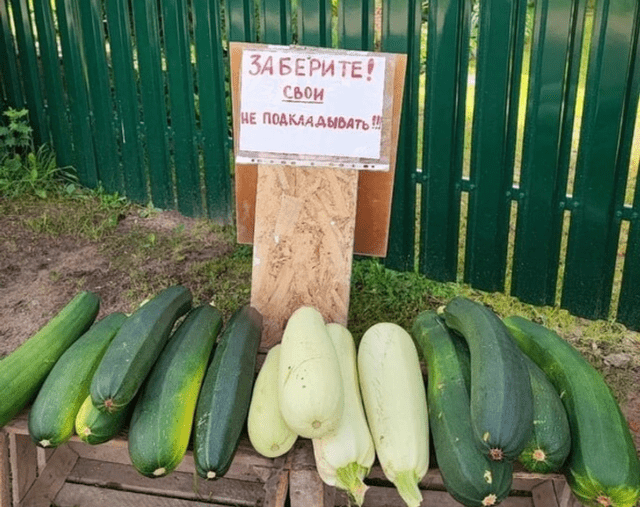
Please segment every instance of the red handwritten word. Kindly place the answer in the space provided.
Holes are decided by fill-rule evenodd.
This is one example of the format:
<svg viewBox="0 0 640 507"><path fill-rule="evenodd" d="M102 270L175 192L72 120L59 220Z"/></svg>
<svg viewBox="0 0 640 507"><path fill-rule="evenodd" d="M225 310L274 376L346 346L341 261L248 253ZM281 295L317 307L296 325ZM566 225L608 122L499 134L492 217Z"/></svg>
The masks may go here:
<svg viewBox="0 0 640 507"><path fill-rule="evenodd" d="M318 103L320 104L324 102L324 89L307 86L305 87L287 85L283 87L284 102L303 102Z"/></svg>
<svg viewBox="0 0 640 507"><path fill-rule="evenodd" d="M370 81L374 66L374 60L370 59L365 66L365 62L358 60L324 59L312 57L296 57L267 55L260 53L249 54L250 62L249 75L256 76L260 75L310 77L316 76L327 77L337 77L357 79L366 78Z"/></svg>
<svg viewBox="0 0 640 507"><path fill-rule="evenodd" d="M262 116L263 124L279 126L295 126L344 130L359 130L366 131L370 129L370 125L364 120L359 118L338 116L310 115L286 113L268 112L264 112ZM245 123L244 119L244 115L249 113L243 113L243 123ZM251 115L245 117L250 121Z"/></svg>

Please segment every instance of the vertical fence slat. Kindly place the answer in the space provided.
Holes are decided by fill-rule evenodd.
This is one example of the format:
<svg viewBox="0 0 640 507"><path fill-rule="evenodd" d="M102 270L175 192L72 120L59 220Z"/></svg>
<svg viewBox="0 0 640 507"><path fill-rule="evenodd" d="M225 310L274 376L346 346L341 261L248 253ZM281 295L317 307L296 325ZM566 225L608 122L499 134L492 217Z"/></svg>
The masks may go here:
<svg viewBox="0 0 640 507"><path fill-rule="evenodd" d="M625 91L628 85L634 21L638 6L633 2L604 0L596 6L582 128L576 173L575 189L561 304L572 313L586 318L607 318L609 310L620 227L620 217L615 215L622 205L621 198L628 169L619 164L619 145L625 105Z"/></svg>
<svg viewBox="0 0 640 507"><path fill-rule="evenodd" d="M416 201L414 180L417 162L416 148L418 123L420 52L421 2L417 0L384 0L382 4L382 47L383 51L407 54L407 69L397 156L388 248L388 252L385 262L389 268L411 272L414 268L414 259L415 207Z"/></svg>
<svg viewBox="0 0 640 507"><path fill-rule="evenodd" d="M67 101L62 80L60 56L59 54L50 0L33 0L43 72L43 78L47 107L47 114L58 165L65 167L73 164L72 154L73 150L67 106Z"/></svg>
<svg viewBox="0 0 640 507"><path fill-rule="evenodd" d="M163 12L165 45L167 65L167 80L170 109L171 128L173 144L178 210L188 216L199 216L203 214L200 183L200 173L197 158L195 154L194 103L194 90L191 57L187 7L184 0L166 0L162 2Z"/></svg>
<svg viewBox="0 0 640 507"><path fill-rule="evenodd" d="M95 188L98 184L98 177L93 140L91 133L92 129L87 86L85 79L85 69L82 42L82 32L75 7L76 3L72 0L56 0L56 11L63 54L64 72L68 91L70 115L72 127L74 146L74 165L77 171L79 182L90 188Z"/></svg>
<svg viewBox="0 0 640 507"><path fill-rule="evenodd" d="M568 115L573 118L574 110L567 110L569 85L572 69L575 77L580 63L579 54L576 61L571 59L572 54L570 49L576 40L581 41L582 31L577 32L576 15L584 17L586 2L582 2L582 9L574 10L572 0L537 1L532 44L531 62L520 186L520 191L515 241L513 272L511 293L525 302L541 305L553 305L555 301L564 208L562 204L566 190L566 167L561 162L561 143L563 134L570 135L567 143L571 144L572 130L563 132L563 118Z"/></svg>
<svg viewBox="0 0 640 507"><path fill-rule="evenodd" d="M374 49L375 2L372 0L342 0L339 6L339 38L341 47L347 49L371 51Z"/></svg>
<svg viewBox="0 0 640 507"><path fill-rule="evenodd" d="M512 187L514 140L512 129L517 118L520 75L516 75L513 71L521 57L517 50L524 34L522 30L527 1L515 0L487 0L480 5L480 17L479 40L472 143L469 204L465 266L465 280L478 289L489 291L504 291L511 200L509 191Z"/></svg>
<svg viewBox="0 0 640 507"><path fill-rule="evenodd" d="M632 329L640 331L640 189L640 167L635 167L636 173L635 192L627 243L619 303L616 316L617 320ZM636 21L634 51L633 76L628 91L628 101L625 113L624 129L623 134L621 165L628 166L630 162L630 157L634 136L635 125L640 119L636 117L640 92L640 9L636 14Z"/></svg>
<svg viewBox="0 0 640 507"><path fill-rule="evenodd" d="M118 157L118 150L115 137L113 114L114 110L106 56L106 39L103 27L102 0L83 0L77 4L80 11L80 16L84 41L84 51L91 109L93 120L93 130L99 179L106 191L111 193L116 192L123 193L123 186Z"/></svg>
<svg viewBox="0 0 640 507"><path fill-rule="evenodd" d="M16 108L23 108L24 102L21 86L21 80L17 64L16 52L13 35L11 31L8 9L8 0L0 0L0 67L1 75L4 91L9 106Z"/></svg>
<svg viewBox="0 0 640 507"><path fill-rule="evenodd" d="M458 261L458 237L460 214L461 181L463 168L468 62L470 4L466 2L457 0L431 0L429 7L429 26L427 46L427 74L423 144L423 170L421 228L420 271L430 278L441 281L456 281Z"/></svg>
<svg viewBox="0 0 640 507"><path fill-rule="evenodd" d="M150 185L151 197L154 205L160 208L167 209L174 209L174 196L173 187L166 135L167 115L162 65L159 15L156 2L150 2L146 0L133 0L132 4L133 8L135 28L135 38L141 86L140 86L143 108L143 117Z"/></svg>
<svg viewBox="0 0 640 507"><path fill-rule="evenodd" d="M286 45L291 44L292 40L291 23L291 9L290 0L263 0L261 5L260 36L261 41L266 43Z"/></svg>
<svg viewBox="0 0 640 507"><path fill-rule="evenodd" d="M330 0L299 0L298 25L300 44L308 46L326 47L330 47L332 42L331 27L332 6Z"/></svg>
<svg viewBox="0 0 640 507"><path fill-rule="evenodd" d="M257 34L255 27L255 8L253 0L225 0L224 4L225 8L226 22L229 41L250 42L255 42Z"/></svg>
<svg viewBox="0 0 640 507"><path fill-rule="evenodd" d="M122 162L122 174L125 194L132 201L142 203L148 199L143 153L138 129L140 108L138 102L136 81L132 51L133 45L131 30L131 14L129 8L129 2L125 0L109 0L105 5L109 29L109 36L114 86L114 97L118 122L117 126Z"/></svg>
<svg viewBox="0 0 640 507"><path fill-rule="evenodd" d="M231 219L231 190L229 156L228 130L225 95L225 73L221 42L220 17L218 0L202 0L193 4L195 42L196 42L199 107L200 123L203 136L203 148L205 171L206 194L208 217L220 223L229 223Z"/></svg>
<svg viewBox="0 0 640 507"><path fill-rule="evenodd" d="M50 135L46 121L43 97L41 86L38 59L36 54L35 41L29 8L26 0L12 0L13 16L18 47L18 53L27 108L29 109L29 119L33 131L34 141L39 144L49 141Z"/></svg>

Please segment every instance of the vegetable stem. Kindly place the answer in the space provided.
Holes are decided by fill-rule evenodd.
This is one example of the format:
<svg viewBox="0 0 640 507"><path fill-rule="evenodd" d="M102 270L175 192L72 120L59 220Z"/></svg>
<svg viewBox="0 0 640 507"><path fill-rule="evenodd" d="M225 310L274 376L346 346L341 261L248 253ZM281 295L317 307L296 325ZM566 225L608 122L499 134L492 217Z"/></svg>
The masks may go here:
<svg viewBox="0 0 640 507"><path fill-rule="evenodd" d="M395 480L393 482L398 492L408 507L419 507L423 498L418 486L418 478L413 470L409 470L397 473Z"/></svg>
<svg viewBox="0 0 640 507"><path fill-rule="evenodd" d="M336 487L347 492L350 501L358 506L362 505L364 501L364 497L368 487L362 480L367 476L369 469L361 465L356 462L352 462L344 467L336 469Z"/></svg>

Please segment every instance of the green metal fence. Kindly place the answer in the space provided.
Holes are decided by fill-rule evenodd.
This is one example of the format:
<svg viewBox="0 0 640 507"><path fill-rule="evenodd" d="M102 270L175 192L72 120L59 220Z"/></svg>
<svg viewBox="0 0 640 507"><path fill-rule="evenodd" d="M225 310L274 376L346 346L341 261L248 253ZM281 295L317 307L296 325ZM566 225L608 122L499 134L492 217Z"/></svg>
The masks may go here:
<svg viewBox="0 0 640 507"><path fill-rule="evenodd" d="M228 40L338 47L408 53L408 70L402 116L387 266L400 270L416 270L437 281L464 280L480 290L509 292L526 302L538 305L560 304L572 313L590 318L614 318L632 328L640 329L640 197L637 160L632 155L640 89L640 3L629 0L571 0L511 0L222 0L0 0L0 106L28 107L38 141L54 143L61 164L76 166L82 184L120 192L135 200L229 223L232 213L225 47Z"/></svg>

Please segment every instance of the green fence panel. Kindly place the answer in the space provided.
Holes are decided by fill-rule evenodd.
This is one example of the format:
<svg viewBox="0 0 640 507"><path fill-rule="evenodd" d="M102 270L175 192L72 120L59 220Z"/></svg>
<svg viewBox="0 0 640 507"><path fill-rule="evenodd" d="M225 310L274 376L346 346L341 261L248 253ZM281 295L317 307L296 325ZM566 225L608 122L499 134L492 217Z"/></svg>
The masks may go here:
<svg viewBox="0 0 640 507"><path fill-rule="evenodd" d="M587 80L583 119L576 174L561 305L572 313L587 318L608 318L621 218L617 213L622 207L628 168L620 164L620 135L627 98L626 91L630 76L633 37L638 4L629 0L601 1L596 7L593 36Z"/></svg>
<svg viewBox="0 0 640 507"><path fill-rule="evenodd" d="M156 2L150 2L146 0L132 0L135 31L136 52L140 77L140 91L142 100L144 135L148 167L149 182L152 201L155 206L164 209L174 209L174 195L170 160L167 139L167 114L161 44L159 15Z"/></svg>
<svg viewBox="0 0 640 507"><path fill-rule="evenodd" d="M414 269L415 255L414 251L415 241L415 207L416 201L414 181L417 163L417 142L419 98L421 3L421 2L417 0L382 0L382 51L407 54L407 67L395 175L387 257L384 263L391 269L410 271Z"/></svg>
<svg viewBox="0 0 640 507"><path fill-rule="evenodd" d="M82 42L82 30L79 22L76 2L72 0L56 0L56 12L63 56L65 81L67 85L74 147L74 163L80 183L90 188L97 187L99 181L95 155L94 141L92 136L91 113L87 88L88 84L85 79L85 69Z"/></svg>
<svg viewBox="0 0 640 507"><path fill-rule="evenodd" d="M118 158L118 150L115 136L114 121L114 108L111 91L111 86L106 55L102 0L84 0L77 3L80 13L84 42L85 70L91 104L93 135L95 140L96 162L100 181L105 190L110 193L119 192L124 193L123 181Z"/></svg>
<svg viewBox="0 0 640 507"><path fill-rule="evenodd" d="M332 7L331 0L298 0L298 11L297 15L299 44L307 46L322 47L332 47Z"/></svg>
<svg viewBox="0 0 640 507"><path fill-rule="evenodd" d="M142 146L138 127L140 122L140 107L138 102L137 89L132 50L133 46L130 9L128 0L108 0L105 5L108 24L116 114L118 139L121 155L121 170L125 195L134 202L145 203L148 198L147 186Z"/></svg>
<svg viewBox="0 0 640 507"><path fill-rule="evenodd" d="M229 41L254 42L257 40L255 13L255 5L254 0L225 0L224 4L226 17L225 18Z"/></svg>
<svg viewBox="0 0 640 507"><path fill-rule="evenodd" d="M489 291L504 291L509 227L516 127L517 120L524 21L527 1L518 0L488 0L481 3L472 143L466 251L465 256L465 281L479 289Z"/></svg>
<svg viewBox="0 0 640 507"><path fill-rule="evenodd" d="M16 33L16 39L18 47L18 54L20 61L21 74L26 105L29 110L29 118L33 133L34 141L39 144L49 141L50 134L46 120L43 96L41 86L38 59L36 52L35 41L29 8L26 0L12 0L13 17Z"/></svg>
<svg viewBox="0 0 640 507"><path fill-rule="evenodd" d="M262 0L261 7L260 30L260 41L271 44L276 44L287 45L292 43L291 18L291 9L290 0Z"/></svg>
<svg viewBox="0 0 640 507"><path fill-rule="evenodd" d="M14 37L10 27L10 23L7 0L0 0L0 81L7 105L16 108L22 108L24 104L18 67L15 48Z"/></svg>
<svg viewBox="0 0 640 507"><path fill-rule="evenodd" d="M375 15L375 4L374 0L342 0L339 5L338 28L338 32L340 47L347 49L369 51L374 51Z"/></svg>
<svg viewBox="0 0 640 507"><path fill-rule="evenodd" d="M628 238L617 315L617 320L632 329L640 332L640 177L640 167L635 167L636 175L634 200L632 209L626 209L630 221ZM636 17L633 73L628 92L628 100L625 115L623 136L621 164L628 164L633 141L635 123L639 120L636 115L640 93L640 12Z"/></svg>
<svg viewBox="0 0 640 507"><path fill-rule="evenodd" d="M203 214L200 171L195 151L195 134L194 89L187 7L185 0L164 0L162 13L166 55L168 93L170 105L170 118L176 181L177 206L179 211L188 216L199 216Z"/></svg>
<svg viewBox="0 0 640 507"><path fill-rule="evenodd" d="M470 35L470 3L458 0L431 0L429 5L426 73L425 110L423 137L423 158L422 179L420 243L420 271L430 278L441 281L453 281L457 279L460 214L461 181L463 169L469 41Z"/></svg>
<svg viewBox="0 0 640 507"><path fill-rule="evenodd" d="M533 33L525 131L518 200L518 206L511 291L513 295L529 303L541 305L553 305L555 301L560 254L567 175L566 154L561 152L561 146L571 145L575 103L567 95L575 96L581 52L571 52L572 47L582 48L582 30L587 1L582 1L576 9L572 0L541 0L536 3ZM570 119L570 129L565 129L566 117Z"/></svg>
<svg viewBox="0 0 640 507"><path fill-rule="evenodd" d="M197 79L200 126L202 134L202 146L204 161L204 174L206 186L206 200L208 217L220 223L228 223L232 215L230 169L229 162L229 139L225 95L225 73L222 49L222 36L220 28L220 14L217 0L202 0L193 4L194 31L197 60Z"/></svg>
<svg viewBox="0 0 640 507"><path fill-rule="evenodd" d="M73 148L67 106L67 101L62 77L61 66L51 4L50 0L33 0L35 20L38 34L38 41L43 72L42 76L46 101L46 113L50 127L53 144L55 149L57 162L61 167L73 166Z"/></svg>

